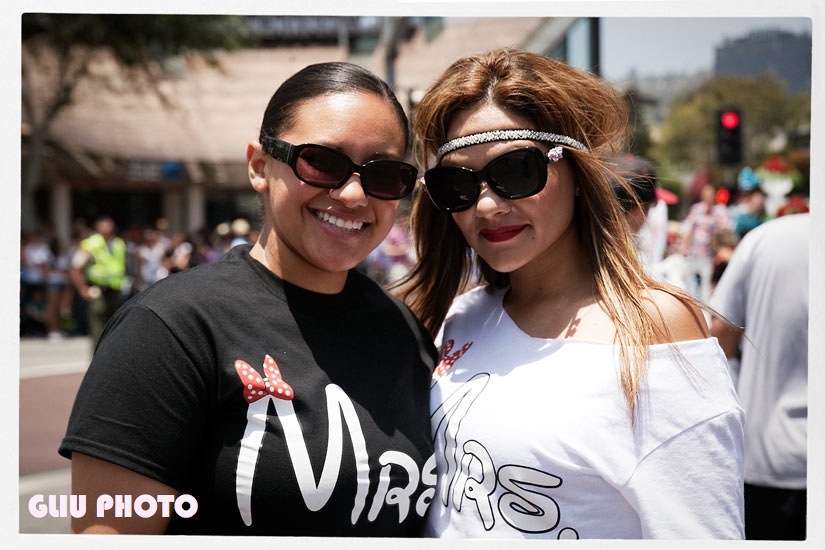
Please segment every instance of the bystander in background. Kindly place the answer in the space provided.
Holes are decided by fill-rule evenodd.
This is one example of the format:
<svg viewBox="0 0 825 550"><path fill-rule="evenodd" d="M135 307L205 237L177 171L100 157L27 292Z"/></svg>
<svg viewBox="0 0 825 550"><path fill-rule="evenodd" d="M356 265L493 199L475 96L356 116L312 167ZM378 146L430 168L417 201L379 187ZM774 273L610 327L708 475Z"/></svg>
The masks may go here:
<svg viewBox="0 0 825 550"><path fill-rule="evenodd" d="M110 216L102 216L95 223L95 233L82 240L72 259L69 272L71 280L81 298L87 302L89 333L95 343L100 336L106 323L122 303L124 294L130 292L126 269L126 245L124 240L117 235L115 222Z"/></svg>
<svg viewBox="0 0 825 550"><path fill-rule="evenodd" d="M798 214L778 218L753 229L738 243L709 303L718 313L737 326L744 327L744 334L719 318L713 318L712 329L729 359L731 373L747 417L745 425L745 520L746 538L764 540L804 540L806 531L808 322L809 254L810 214Z"/></svg>
<svg viewBox="0 0 825 550"><path fill-rule="evenodd" d="M725 205L716 202L716 188L711 184L706 184L701 189L699 201L692 205L683 223L683 254L686 259L688 279L692 295L701 301L706 301L710 295L714 253L712 247L713 237L716 232L731 229L731 220Z"/></svg>

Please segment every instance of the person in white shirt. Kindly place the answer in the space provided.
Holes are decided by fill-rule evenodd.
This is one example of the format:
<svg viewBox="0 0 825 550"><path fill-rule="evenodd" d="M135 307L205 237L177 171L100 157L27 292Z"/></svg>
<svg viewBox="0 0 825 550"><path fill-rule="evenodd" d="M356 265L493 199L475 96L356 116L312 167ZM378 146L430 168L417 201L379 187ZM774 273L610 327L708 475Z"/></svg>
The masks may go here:
<svg viewBox="0 0 825 550"><path fill-rule="evenodd" d="M438 483L428 514L428 535L438 537L580 539L603 538L735 539L743 538L743 411L736 397L722 349L710 334L698 302L685 292L649 278L633 251L632 236L610 182L617 174L604 160L620 150L628 127L623 96L601 79L542 55L504 48L457 61L433 82L413 116L418 160L426 170L422 183L427 192L416 195L411 218L418 261L400 291L440 346L440 361L434 375L430 404Z"/></svg>
<svg viewBox="0 0 825 550"><path fill-rule="evenodd" d="M710 306L730 322L714 317L711 327L729 358L731 370L748 419L745 434L745 525L747 539L772 540L804 540L806 535L808 383L809 255L811 223L809 214L797 214L773 219L749 231L737 245L711 297ZM729 322L744 328L744 332L731 329Z"/></svg>

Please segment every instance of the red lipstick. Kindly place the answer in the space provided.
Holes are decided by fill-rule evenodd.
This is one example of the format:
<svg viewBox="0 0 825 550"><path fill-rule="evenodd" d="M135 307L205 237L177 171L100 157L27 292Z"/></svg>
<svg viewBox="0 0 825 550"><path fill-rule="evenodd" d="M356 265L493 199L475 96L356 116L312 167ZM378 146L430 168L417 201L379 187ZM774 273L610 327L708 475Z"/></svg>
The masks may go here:
<svg viewBox="0 0 825 550"><path fill-rule="evenodd" d="M480 235L489 242L502 242L510 240L522 232L526 225L516 225L514 226L503 226L498 228L484 229L480 231Z"/></svg>

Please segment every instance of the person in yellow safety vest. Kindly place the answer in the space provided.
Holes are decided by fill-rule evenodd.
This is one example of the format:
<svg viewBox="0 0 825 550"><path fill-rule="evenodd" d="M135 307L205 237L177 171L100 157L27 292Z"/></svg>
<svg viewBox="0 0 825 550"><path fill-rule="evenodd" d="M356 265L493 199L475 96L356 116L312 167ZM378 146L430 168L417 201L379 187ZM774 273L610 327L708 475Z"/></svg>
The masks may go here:
<svg viewBox="0 0 825 550"><path fill-rule="evenodd" d="M95 233L81 241L77 251L72 259L70 277L81 298L87 302L89 334L96 343L107 321L123 302L123 291L128 282L126 270L126 257L127 251L125 241L117 236L115 222L111 217L102 216L95 223Z"/></svg>

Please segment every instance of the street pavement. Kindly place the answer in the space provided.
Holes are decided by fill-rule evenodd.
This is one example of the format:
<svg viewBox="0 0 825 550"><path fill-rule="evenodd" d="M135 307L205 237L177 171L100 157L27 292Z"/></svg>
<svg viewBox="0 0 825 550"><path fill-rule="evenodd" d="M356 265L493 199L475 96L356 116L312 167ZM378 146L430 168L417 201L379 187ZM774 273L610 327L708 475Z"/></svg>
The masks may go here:
<svg viewBox="0 0 825 550"><path fill-rule="evenodd" d="M24 338L20 340L19 449L19 501L20 533L45 534L69 533L69 519L52 517L36 518L29 513L28 502L33 495L67 495L71 493L69 468L70 462L57 454L57 449L64 433L74 398L91 356L92 344L90 338L76 337L58 341L51 341L44 338Z"/></svg>

